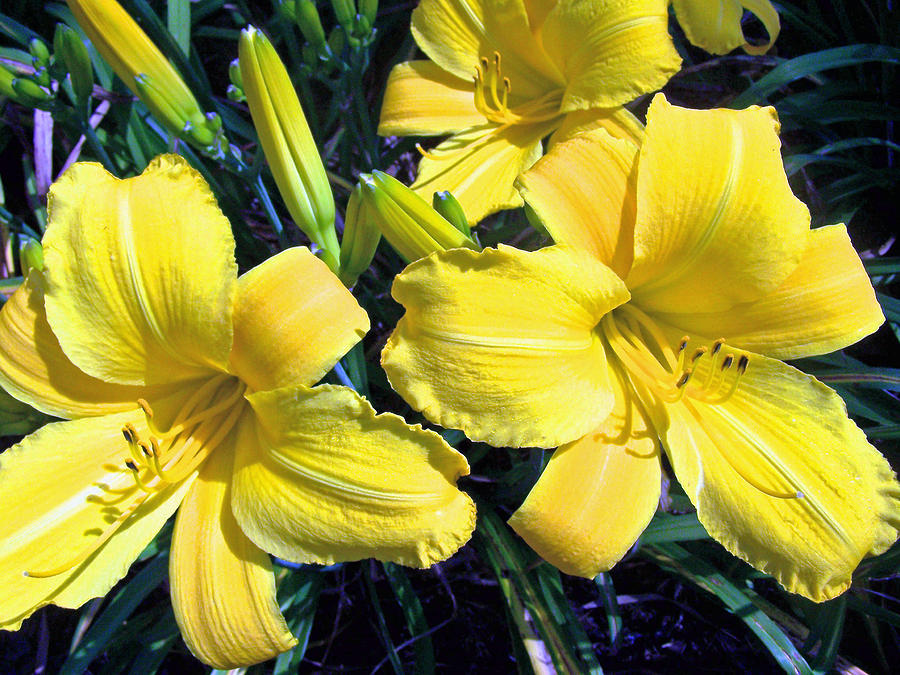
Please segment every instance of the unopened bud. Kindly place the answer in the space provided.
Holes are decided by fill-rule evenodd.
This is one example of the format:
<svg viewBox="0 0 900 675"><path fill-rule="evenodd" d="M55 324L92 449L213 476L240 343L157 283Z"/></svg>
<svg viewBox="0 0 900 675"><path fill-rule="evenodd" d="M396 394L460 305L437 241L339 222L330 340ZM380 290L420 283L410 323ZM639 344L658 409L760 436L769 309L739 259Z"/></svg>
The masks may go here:
<svg viewBox="0 0 900 675"><path fill-rule="evenodd" d="M478 245L451 224L421 197L399 181L380 171L375 171L370 175L363 174L360 178L363 196L376 223L388 241L407 262L412 262L428 255L433 252L463 247L478 250Z"/></svg>
<svg viewBox="0 0 900 675"><path fill-rule="evenodd" d="M22 77L14 77L11 81L11 87L14 92L14 98L24 105L35 107L47 102L52 99L52 94L30 79Z"/></svg>
<svg viewBox="0 0 900 675"><path fill-rule="evenodd" d="M381 237L381 232L376 224L368 206L362 196L362 188L358 183L348 201L345 217L344 231L341 241L339 277L344 284L349 287L353 286L358 278L370 265Z"/></svg>
<svg viewBox="0 0 900 675"><path fill-rule="evenodd" d="M359 0L358 7L360 16L366 19L370 27L375 24L378 7L378 0Z"/></svg>
<svg viewBox="0 0 900 675"><path fill-rule="evenodd" d="M114 0L67 0L68 5L78 22L97 50L110 65L119 77L172 133L204 149L225 141L209 124L193 94L172 65L126 11Z"/></svg>
<svg viewBox="0 0 900 675"><path fill-rule="evenodd" d="M70 75L70 79L73 91L77 100L84 101L90 97L93 89L93 70L88 51L77 32L63 24L57 24L54 36L54 49L57 60L62 64Z"/></svg>
<svg viewBox="0 0 900 675"><path fill-rule="evenodd" d="M326 44L325 34L315 3L310 0L296 0L295 9L295 20L301 32L309 44L313 45L318 51L323 51Z"/></svg>
<svg viewBox="0 0 900 675"><path fill-rule="evenodd" d="M32 57L32 61L35 69L45 68L49 65L50 57L50 53L46 44L38 38L34 38L30 40L28 47L29 51Z"/></svg>
<svg viewBox="0 0 900 675"><path fill-rule="evenodd" d="M432 206L435 210L462 233L467 237L471 237L471 229L467 221L463 208L451 193L447 191L438 191L433 194Z"/></svg>
<svg viewBox="0 0 900 675"><path fill-rule="evenodd" d="M44 262L43 251L41 243L35 239L27 238L19 250L19 260L23 276L27 276L29 271L32 269L39 271L43 271L44 267Z"/></svg>
<svg viewBox="0 0 900 675"><path fill-rule="evenodd" d="M320 247L323 260L337 273L340 251L334 226L335 211L334 200L326 173L299 101L286 69L269 40L258 30L251 26L242 31L239 43L239 59L245 95L260 142L276 183L288 210L299 228Z"/></svg>
<svg viewBox="0 0 900 675"><path fill-rule="evenodd" d="M351 30L355 19L356 11L354 0L330 0L332 4L338 24L346 30Z"/></svg>

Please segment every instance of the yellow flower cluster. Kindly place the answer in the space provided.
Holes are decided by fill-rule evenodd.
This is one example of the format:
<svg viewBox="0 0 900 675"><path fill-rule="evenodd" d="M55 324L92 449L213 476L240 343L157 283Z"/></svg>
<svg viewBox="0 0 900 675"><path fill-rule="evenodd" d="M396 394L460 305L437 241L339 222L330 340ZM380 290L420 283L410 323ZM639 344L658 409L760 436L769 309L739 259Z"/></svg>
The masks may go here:
<svg viewBox="0 0 900 675"><path fill-rule="evenodd" d="M427 420L496 446L559 448L510 524L539 554L564 572L590 578L614 565L637 540L658 507L665 457L708 532L736 555L803 596L821 602L845 591L861 558L887 550L900 530L900 487L886 460L870 445L834 391L782 361L840 350L875 330L885 319L843 224L811 230L808 210L790 191L783 168L774 109L688 111L656 95L642 124L624 105L663 86L681 65L669 34L669 0L420 0L411 30L426 59L399 63L390 74L378 128L383 135L449 136L423 155L411 190L381 171L363 177L349 204L343 241L338 243L330 183L286 70L268 40L251 26L239 38L239 70L254 126L287 209L320 253L293 246L238 277L231 228L203 177L178 155L159 156L137 177L119 180L94 163L76 163L50 189L43 259L0 311L0 386L16 399L62 420L46 425L0 457L0 628L13 629L44 604L74 608L109 591L177 509L170 556L171 598L184 639L196 656L218 669L265 661L297 644L278 608L271 555L293 562L328 564L371 557L421 568L446 559L468 540L475 526L475 503L455 486L468 462L437 434L375 410L351 388L318 383L367 332L370 320L347 288L368 265L382 233L410 264L393 282L392 295L406 309L380 357L392 387ZM218 123L204 113L174 68L114 0L68 0L74 15L119 76L173 132L206 147L221 141ZM715 53L767 49L778 33L778 17L767 0L672 0L673 10L690 41ZM555 243L536 252L501 246L482 250L468 228L492 212L527 204ZM770 36L769 46L748 46L739 24L745 8L758 15ZM451 192L436 211L423 198L437 191Z"/></svg>

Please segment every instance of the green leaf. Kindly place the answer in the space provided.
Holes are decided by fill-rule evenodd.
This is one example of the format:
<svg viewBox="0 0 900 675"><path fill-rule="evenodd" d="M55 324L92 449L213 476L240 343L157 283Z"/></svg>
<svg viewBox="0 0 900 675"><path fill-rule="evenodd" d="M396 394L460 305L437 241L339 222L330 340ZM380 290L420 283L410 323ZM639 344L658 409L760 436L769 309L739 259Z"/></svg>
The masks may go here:
<svg viewBox="0 0 900 675"><path fill-rule="evenodd" d="M559 572L543 562L532 569L536 556L513 536L510 530L488 506L482 503L479 507L478 524L475 531L474 542L481 555L491 567L499 583L520 639L531 661L534 672L546 672L548 657L558 672L602 674L602 670L579 623L558 584ZM549 575L555 574L558 581L551 581ZM537 572L542 567L550 570Z"/></svg>
<svg viewBox="0 0 900 675"><path fill-rule="evenodd" d="M706 530L700 523L695 513L680 515L674 515L658 512L642 534L640 540L642 544L649 544L684 541L711 538Z"/></svg>
<svg viewBox="0 0 900 675"><path fill-rule="evenodd" d="M60 675L77 675L86 671L93 660L105 650L116 638L116 634L140 603L166 579L168 571L168 552L164 551L153 559L119 590L103 611L92 624L74 651L65 662L59 671Z"/></svg>
<svg viewBox="0 0 900 675"><path fill-rule="evenodd" d="M669 571L683 577L699 588L715 596L756 635L785 672L800 675L813 675L813 670L781 628L753 602L748 593L734 585L728 578L711 565L677 544L671 543L661 543L642 548L641 553Z"/></svg>
<svg viewBox="0 0 900 675"><path fill-rule="evenodd" d="M430 635L430 628L425 618L422 605L403 569L399 566L385 561L383 566L385 574L394 592L410 633L415 652L416 673L426 674L435 672L435 659L432 641Z"/></svg>
<svg viewBox="0 0 900 675"><path fill-rule="evenodd" d="M780 64L733 100L729 106L735 109L742 109L754 104L763 104L768 96L793 81L828 70L838 68L873 62L878 62L896 64L900 63L900 49L886 45L870 44L858 44L824 50L803 55L784 62Z"/></svg>

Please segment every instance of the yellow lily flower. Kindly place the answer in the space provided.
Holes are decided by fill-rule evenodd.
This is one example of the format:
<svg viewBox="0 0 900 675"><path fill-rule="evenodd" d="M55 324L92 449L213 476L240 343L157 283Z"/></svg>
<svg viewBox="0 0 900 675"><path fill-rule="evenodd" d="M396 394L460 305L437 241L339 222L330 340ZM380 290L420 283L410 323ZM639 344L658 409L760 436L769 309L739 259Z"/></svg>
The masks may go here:
<svg viewBox="0 0 900 675"><path fill-rule="evenodd" d="M884 321L869 280L842 224L810 231L808 210L791 192L780 159L774 109L694 111L672 107L659 95L650 106L645 139L640 148L598 130L560 144L521 178L521 190L558 244L532 253L506 247L480 252L458 249L432 255L409 266L395 281L392 295L407 308L381 356L391 384L425 417L495 445L560 447L510 524L540 555L567 573L591 577L615 564L634 543L656 511L660 494L662 447L705 528L732 553L773 576L788 589L820 602L847 589L854 569L864 556L884 551L896 540L900 523L900 486L885 459L868 443L833 390L779 360L826 353L847 346L876 329Z"/></svg>
<svg viewBox="0 0 900 675"><path fill-rule="evenodd" d="M727 54L740 46L749 54L764 54L772 47L780 31L780 20L777 12L769 0L671 0L678 21L691 43L713 54ZM761 21L769 36L768 42L763 45L749 44L744 36L741 21L745 9L753 13Z"/></svg>
<svg viewBox="0 0 900 675"><path fill-rule="evenodd" d="M172 540L170 571L172 603L185 640L197 657L218 669L246 666L269 658L297 644L278 609L270 553L289 561L327 563L372 557L421 568L449 557L468 539L474 526L474 504L454 483L469 470L465 459L435 435L390 414L376 415L369 403L349 388L315 384L368 329L368 317L324 263L302 247L288 249L237 278L231 229L204 180L178 156L157 157L140 177L119 181L95 164L76 164L50 189L44 272L35 269L0 312L0 385L15 397L48 414L68 419L43 427L0 456L0 627L13 631L39 607L49 604L73 608L109 590L180 505Z"/></svg>
<svg viewBox="0 0 900 675"><path fill-rule="evenodd" d="M430 59L397 64L389 76L378 129L381 135L452 135L422 157L414 187L430 200L433 191L449 191L459 200L472 225L494 211L521 206L522 201L514 186L515 177L542 156L541 139L555 131L551 144L586 128L601 126L620 136L640 138L641 124L621 105L660 87L680 68L680 60L668 34L667 0L639 0L631 2L564 0L422 0L411 17L414 40Z"/></svg>

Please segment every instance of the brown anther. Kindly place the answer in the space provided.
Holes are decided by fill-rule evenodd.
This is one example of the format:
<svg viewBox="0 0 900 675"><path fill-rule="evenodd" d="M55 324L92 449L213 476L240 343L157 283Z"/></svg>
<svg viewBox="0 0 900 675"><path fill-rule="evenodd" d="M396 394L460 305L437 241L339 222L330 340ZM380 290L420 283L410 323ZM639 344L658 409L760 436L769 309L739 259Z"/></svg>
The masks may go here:
<svg viewBox="0 0 900 675"><path fill-rule="evenodd" d="M691 358L691 362L694 363L704 355L708 352L708 348L704 346L697 348Z"/></svg>
<svg viewBox="0 0 900 675"><path fill-rule="evenodd" d="M716 356L725 342L725 338L719 338L714 342L713 347L711 352L712 356Z"/></svg>
<svg viewBox="0 0 900 675"><path fill-rule="evenodd" d="M686 386L691 377L694 372L690 369L686 369L679 379L676 384L676 388L680 389Z"/></svg>
<svg viewBox="0 0 900 675"><path fill-rule="evenodd" d="M149 444L145 441L139 441L138 446L141 450L145 456L150 457L153 453L153 452Z"/></svg>
<svg viewBox="0 0 900 675"><path fill-rule="evenodd" d="M493 60L499 71L501 60L501 56L499 52L500 51L494 51L493 56Z"/></svg>
<svg viewBox="0 0 900 675"><path fill-rule="evenodd" d="M482 57L480 60L481 64L484 69L487 69L490 63L490 62L487 57Z"/></svg>
<svg viewBox="0 0 900 675"><path fill-rule="evenodd" d="M679 344L679 350L678 348L679 353L685 350L687 345L688 344L690 340L689 336L683 336L680 341Z"/></svg>
<svg viewBox="0 0 900 675"><path fill-rule="evenodd" d="M137 399L137 403L142 409L147 416L147 417L152 418L153 416L153 411L148 402L142 398Z"/></svg>
<svg viewBox="0 0 900 675"><path fill-rule="evenodd" d="M743 374L746 370L749 364L749 359L746 355L742 355L738 362L737 369L739 374Z"/></svg>
<svg viewBox="0 0 900 675"><path fill-rule="evenodd" d="M723 361L721 366L721 370L726 370L730 368L734 361L734 354L728 354Z"/></svg>
<svg viewBox="0 0 900 675"><path fill-rule="evenodd" d="M511 83L508 77L504 77L503 79L503 83L505 90L507 94L511 92Z"/></svg>
<svg viewBox="0 0 900 675"><path fill-rule="evenodd" d="M123 436L130 445L136 441L136 431L130 423L127 423L122 429Z"/></svg>
<svg viewBox="0 0 900 675"><path fill-rule="evenodd" d="M131 460L126 460L125 462L125 466L130 470L134 472L138 472L138 468L136 464Z"/></svg>

